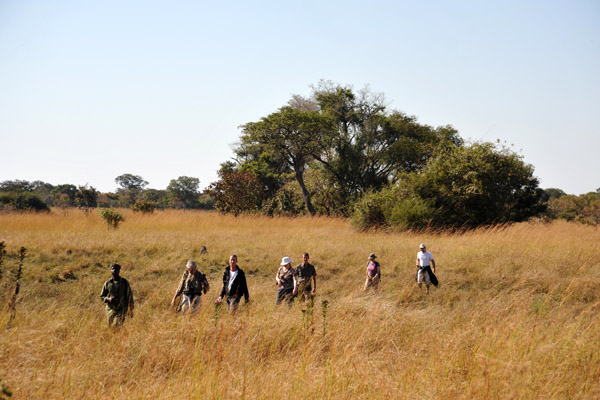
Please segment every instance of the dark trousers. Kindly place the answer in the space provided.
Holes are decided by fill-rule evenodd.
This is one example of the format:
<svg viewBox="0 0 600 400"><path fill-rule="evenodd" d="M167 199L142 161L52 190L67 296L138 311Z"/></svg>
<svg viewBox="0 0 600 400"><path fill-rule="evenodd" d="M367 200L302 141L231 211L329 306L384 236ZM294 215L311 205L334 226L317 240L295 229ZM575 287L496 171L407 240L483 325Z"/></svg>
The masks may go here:
<svg viewBox="0 0 600 400"><path fill-rule="evenodd" d="M293 294L293 288L279 288L277 291L276 301L276 305L279 305L282 301L286 301L290 304L290 306L293 301L295 296Z"/></svg>
<svg viewBox="0 0 600 400"><path fill-rule="evenodd" d="M312 299L313 295L312 294L312 287L309 283L309 285L303 285L301 284L298 289L297 297L303 301L307 300Z"/></svg>

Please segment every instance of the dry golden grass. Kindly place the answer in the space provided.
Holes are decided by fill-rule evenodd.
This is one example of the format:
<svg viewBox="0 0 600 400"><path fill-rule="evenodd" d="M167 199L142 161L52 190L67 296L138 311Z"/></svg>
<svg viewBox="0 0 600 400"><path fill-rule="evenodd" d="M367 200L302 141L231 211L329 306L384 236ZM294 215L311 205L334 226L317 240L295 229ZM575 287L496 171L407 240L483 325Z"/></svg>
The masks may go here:
<svg viewBox="0 0 600 400"><path fill-rule="evenodd" d="M0 214L0 240L6 240L10 257L5 258L2 290L12 282L7 270L16 266L18 247L25 246L28 250L14 324L0 326L0 376L18 399L223 399L234 398L261 399L283 398L342 399L591 399L600 398L600 231L589 227L559 222L548 225L524 224L457 234L363 233L353 230L345 219L233 217L204 212L163 211L146 217L123 210L126 220L117 231L108 231L95 213L87 217L77 211L48 214ZM274 308L274 275L282 256L288 256L298 263L304 250L310 252L318 274L318 293L312 317L300 306ZM98 298L102 284L110 275L106 264L119 261L136 297L135 317L114 333L105 326L103 305ZM194 258L213 286L197 314L184 318L173 313L169 303L187 259ZM216 314L212 302L220 289L222 272L230 253L236 253L248 279L251 301L232 318L222 309ZM419 242L426 242L436 259L441 287L427 297L414 286L415 258ZM378 296L362 293L366 256L375 251L382 266L383 279ZM328 300L325 330L321 303ZM209 255L198 256L202 244L208 247Z"/></svg>

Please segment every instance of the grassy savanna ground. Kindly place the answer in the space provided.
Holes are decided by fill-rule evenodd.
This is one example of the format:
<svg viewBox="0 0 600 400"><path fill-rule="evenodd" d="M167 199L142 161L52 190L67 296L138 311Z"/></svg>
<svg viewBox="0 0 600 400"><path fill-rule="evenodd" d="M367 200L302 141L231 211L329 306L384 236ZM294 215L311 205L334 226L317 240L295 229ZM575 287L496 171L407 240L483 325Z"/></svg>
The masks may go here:
<svg viewBox="0 0 600 400"><path fill-rule="evenodd" d="M600 230L570 223L523 224L458 234L364 233L353 230L347 220L324 218L295 218L233 217L204 212L164 211L146 217L123 210L126 221L117 231L108 231L95 212L87 217L75 209L67 214L0 214L0 240L5 240L9 251L3 266L2 290L13 282L8 271L17 265L16 253L21 245L28 249L14 323L0 325L0 376L18 399L153 399L226 398L397 399L600 399ZM276 289L273 278L282 256L290 256L299 263L302 251L309 251L318 274L317 296L312 320L302 305L273 307ZM123 266L122 275L130 281L136 300L135 316L115 333L106 328L103 305L98 298L102 284L111 275L105 265L117 261ZM203 299L201 311L189 318L175 315L169 303L188 258L195 258L213 288ZM242 305L234 318L211 304L220 291L222 273L230 253L236 253L249 281L251 303ZM415 259L419 243L425 241L437 262L441 286L426 297L414 287ZM378 296L362 293L367 255L375 251L382 266L383 279ZM329 301L324 327L321 301ZM202 244L208 247L209 255L198 256Z"/></svg>

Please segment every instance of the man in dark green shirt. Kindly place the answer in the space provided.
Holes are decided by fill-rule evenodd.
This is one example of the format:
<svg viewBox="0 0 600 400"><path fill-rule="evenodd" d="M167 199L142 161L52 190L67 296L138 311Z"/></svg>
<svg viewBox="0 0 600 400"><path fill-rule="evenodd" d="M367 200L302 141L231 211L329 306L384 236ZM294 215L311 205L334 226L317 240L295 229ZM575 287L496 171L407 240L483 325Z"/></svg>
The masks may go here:
<svg viewBox="0 0 600 400"><path fill-rule="evenodd" d="M296 275L295 277L297 281L297 294L303 301L310 300L315 296L316 292L316 271L314 266L309 263L309 254L305 252L302 258L303 262L296 267Z"/></svg>
<svg viewBox="0 0 600 400"><path fill-rule="evenodd" d="M110 269L113 278L106 281L102 289L100 296L103 302L106 303L106 312L109 326L121 326L123 323L127 314L133 317L134 302L133 295L128 281L120 276L121 265L117 264L111 264Z"/></svg>

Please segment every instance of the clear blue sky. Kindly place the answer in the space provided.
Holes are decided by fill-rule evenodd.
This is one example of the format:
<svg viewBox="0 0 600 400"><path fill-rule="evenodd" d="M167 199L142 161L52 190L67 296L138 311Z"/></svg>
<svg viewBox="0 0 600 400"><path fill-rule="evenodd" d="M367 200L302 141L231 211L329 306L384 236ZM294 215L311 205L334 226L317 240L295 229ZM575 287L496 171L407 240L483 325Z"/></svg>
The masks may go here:
<svg viewBox="0 0 600 400"><path fill-rule="evenodd" d="M533 165L543 188L557 187L575 195L600 188L600 2L596 0L548 1L209 1L56 1L0 0L0 181L12 179L39 180L54 183L90 184L102 191L115 191L114 178L126 172L143 176L156 189L165 189L170 180L182 175L198 177L203 188L216 179L218 165L232 156L231 146L239 137L238 125L257 120L284 105L293 94L309 95L310 85L324 79L384 93L390 107L418 117L419 122L434 126L452 124L466 140L505 141Z"/></svg>

